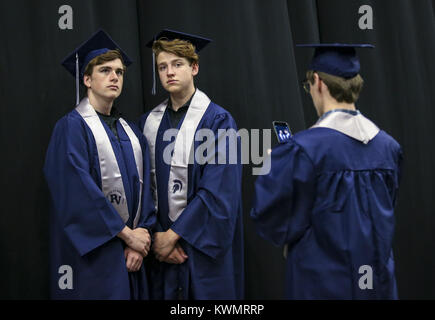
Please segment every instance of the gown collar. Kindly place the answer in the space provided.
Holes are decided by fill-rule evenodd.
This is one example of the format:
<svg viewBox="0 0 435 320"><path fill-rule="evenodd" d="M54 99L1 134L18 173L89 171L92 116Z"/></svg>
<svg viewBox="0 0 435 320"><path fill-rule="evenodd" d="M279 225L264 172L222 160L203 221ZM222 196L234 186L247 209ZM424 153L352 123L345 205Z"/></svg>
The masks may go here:
<svg viewBox="0 0 435 320"><path fill-rule="evenodd" d="M369 142L377 135L380 130L372 121L362 115L359 110L338 109L334 109L323 114L311 128L320 127L326 127L340 132L365 144Z"/></svg>

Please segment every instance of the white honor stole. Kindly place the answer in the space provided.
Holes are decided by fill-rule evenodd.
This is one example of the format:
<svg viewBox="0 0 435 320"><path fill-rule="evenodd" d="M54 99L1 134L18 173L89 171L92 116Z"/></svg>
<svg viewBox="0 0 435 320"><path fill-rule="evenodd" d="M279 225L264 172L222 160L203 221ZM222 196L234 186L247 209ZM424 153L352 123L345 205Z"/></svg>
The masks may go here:
<svg viewBox="0 0 435 320"><path fill-rule="evenodd" d="M333 129L353 138L365 144L369 143L379 132L380 130L374 123L362 115L358 110L354 111L349 111L341 109L335 109L324 114L311 128L322 127Z"/></svg>
<svg viewBox="0 0 435 320"><path fill-rule="evenodd" d="M90 129L95 139L97 148L102 181L102 191L106 198L111 203L125 223L128 221L129 217L128 207L120 170L110 140L104 127L99 117L94 109L90 104L88 98L84 98L76 108L76 110L82 117ZM140 182L140 187L138 200L139 200L137 211L133 221L133 229L137 226L141 211L143 182L143 163L142 150L139 141L137 137L124 119L118 118L121 124L130 139L133 151Z"/></svg>
<svg viewBox="0 0 435 320"><path fill-rule="evenodd" d="M183 122L177 135L171 160L168 187L169 218L173 223L179 217L187 205L188 179L188 170L189 158L193 152L194 138L196 130L201 120L211 101L206 94L197 89L193 97ZM165 101L153 109L148 116L144 126L143 132L149 144L151 160L151 182L154 202L157 210L158 205L157 186L155 163L155 150L157 133L168 103L168 98Z"/></svg>

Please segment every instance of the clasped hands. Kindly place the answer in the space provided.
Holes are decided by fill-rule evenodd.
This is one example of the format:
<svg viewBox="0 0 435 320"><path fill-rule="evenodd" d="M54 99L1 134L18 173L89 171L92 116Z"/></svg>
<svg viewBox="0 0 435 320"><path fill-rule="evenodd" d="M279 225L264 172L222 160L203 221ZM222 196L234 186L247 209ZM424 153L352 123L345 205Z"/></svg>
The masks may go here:
<svg viewBox="0 0 435 320"><path fill-rule="evenodd" d="M139 270L143 262L143 258L147 256L149 252L151 243L151 238L147 229L141 228L131 229L126 226L118 235L127 245L124 251L124 255L126 260L126 267L129 272L135 272ZM165 232L156 232L154 235L154 243L152 248L158 261L174 264L182 264L188 257L178 242L180 236L170 229Z"/></svg>
<svg viewBox="0 0 435 320"><path fill-rule="evenodd" d="M188 257L178 242L181 237L172 230L173 229L169 229L165 232L158 232L154 233L154 242L152 248L154 253L156 257L160 262L164 262L172 264L180 264L184 262Z"/></svg>
<svg viewBox="0 0 435 320"><path fill-rule="evenodd" d="M125 242L126 246L124 250L124 254L126 261L126 265L128 272L135 272L139 270L143 262L143 258L147 256L150 249L151 242L151 238L149 233L147 229L141 228L131 229L127 226L117 235Z"/></svg>

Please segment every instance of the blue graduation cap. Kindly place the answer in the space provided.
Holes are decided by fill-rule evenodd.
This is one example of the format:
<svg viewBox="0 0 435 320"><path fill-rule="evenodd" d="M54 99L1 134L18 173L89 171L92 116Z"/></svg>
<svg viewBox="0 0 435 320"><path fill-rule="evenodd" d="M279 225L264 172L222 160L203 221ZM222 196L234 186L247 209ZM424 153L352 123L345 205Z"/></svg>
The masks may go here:
<svg viewBox="0 0 435 320"><path fill-rule="evenodd" d="M79 104L79 87L80 81L83 81L84 72L87 66L92 59L111 50L118 49L122 56L125 66L129 66L133 62L127 55L113 40L106 32L100 29L72 52L62 61L62 65L76 78L76 104Z"/></svg>
<svg viewBox="0 0 435 320"><path fill-rule="evenodd" d="M177 39L187 41L191 43L195 48L195 52L197 53L210 43L212 40L204 37L190 34L168 29L164 29L154 36L152 40L151 40L145 45L149 48L152 48L154 42L160 39L170 41ZM156 57L153 51L153 82L152 95L156 95L156 74L155 69Z"/></svg>
<svg viewBox="0 0 435 320"><path fill-rule="evenodd" d="M357 75L360 70L360 63L355 48L374 48L374 46L370 44L352 44L332 43L330 44L299 44L295 47L306 47L315 48L315 52L310 64L309 69L311 70L324 72L333 75L345 78L351 78Z"/></svg>

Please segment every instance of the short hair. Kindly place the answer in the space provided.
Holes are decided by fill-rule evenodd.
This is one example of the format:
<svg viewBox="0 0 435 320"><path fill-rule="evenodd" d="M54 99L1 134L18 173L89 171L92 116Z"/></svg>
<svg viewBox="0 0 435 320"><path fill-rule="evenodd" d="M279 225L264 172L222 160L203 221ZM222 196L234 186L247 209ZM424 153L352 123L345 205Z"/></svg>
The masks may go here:
<svg viewBox="0 0 435 320"><path fill-rule="evenodd" d="M191 66L192 63L199 64L199 55L195 51L195 46L191 42L184 40L177 39L171 40L167 40L166 38L162 38L157 40L153 43L152 49L156 57L162 52L166 52L174 54L180 57L186 58L189 62Z"/></svg>
<svg viewBox="0 0 435 320"><path fill-rule="evenodd" d="M314 73L317 73L321 79L325 84L327 86L332 97L338 102L355 103L358 99L361 91L363 87L364 81L360 74L348 79L322 72L310 70L306 74L306 78L312 84L314 84Z"/></svg>
<svg viewBox="0 0 435 320"><path fill-rule="evenodd" d="M123 60L121 52L117 49L113 50L110 50L92 59L88 64L85 69L84 74L89 76L92 75L93 69L95 66L100 65L106 62L112 61L118 59L120 59L122 63L124 71L125 73L126 68Z"/></svg>

